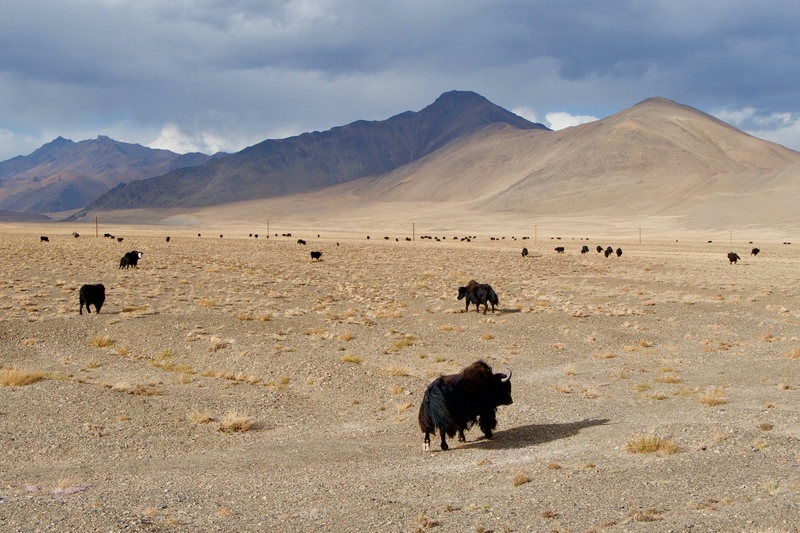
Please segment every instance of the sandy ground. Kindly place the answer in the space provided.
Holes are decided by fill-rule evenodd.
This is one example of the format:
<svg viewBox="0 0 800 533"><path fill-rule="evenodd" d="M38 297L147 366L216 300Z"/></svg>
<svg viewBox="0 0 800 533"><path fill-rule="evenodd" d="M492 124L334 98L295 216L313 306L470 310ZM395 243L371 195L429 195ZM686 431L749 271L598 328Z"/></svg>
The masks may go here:
<svg viewBox="0 0 800 533"><path fill-rule="evenodd" d="M0 386L0 531L573 531L800 531L800 318L797 245L756 241L763 252L752 258L748 242L725 244L683 240L679 244L537 239L490 241L487 234L472 242L384 241L381 236L295 234L290 238L249 238L244 231L220 237L204 230L114 227L124 243L84 235L75 240L62 226L9 226L0 229L0 366L43 372L46 378L25 386ZM434 376L455 372L481 358L498 370L513 369L513 405L499 408L495 438L484 440L476 427L447 451L422 452L416 415L423 392ZM493 314L464 313L456 288L471 279L490 283L500 296L500 310ZM78 315L78 288L85 283L104 283L108 297L100 314ZM657 453L632 453L628 447L644 434L665 444ZM118 270L120 256L133 249L145 252L138 269ZM223 422L230 413L249 418L248 431L223 431ZM623 257L605 258L593 250L598 245L623 246ZM732 248L743 258L734 266L725 257ZM310 262L310 250L324 251L322 262Z"/></svg>

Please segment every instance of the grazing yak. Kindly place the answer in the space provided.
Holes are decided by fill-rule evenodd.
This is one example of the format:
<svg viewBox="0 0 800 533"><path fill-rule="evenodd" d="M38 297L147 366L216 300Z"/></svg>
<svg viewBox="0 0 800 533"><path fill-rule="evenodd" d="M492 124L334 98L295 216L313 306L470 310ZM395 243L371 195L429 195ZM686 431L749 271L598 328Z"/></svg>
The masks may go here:
<svg viewBox="0 0 800 533"><path fill-rule="evenodd" d="M596 248L597 253L603 253L603 247L599 245Z"/></svg>
<svg viewBox="0 0 800 533"><path fill-rule="evenodd" d="M553 249L558 253L564 253L565 249L564 247L560 246Z"/></svg>
<svg viewBox="0 0 800 533"><path fill-rule="evenodd" d="M49 242L49 238L46 236L40 236L40 242Z"/></svg>
<svg viewBox="0 0 800 533"><path fill-rule="evenodd" d="M323 252L319 251L311 251L310 253L312 261L313 260L321 261L321 255L322 257Z"/></svg>
<svg viewBox="0 0 800 533"><path fill-rule="evenodd" d="M757 256L760 251L760 249L756 247L751 250L751 255L756 256Z"/></svg>
<svg viewBox="0 0 800 533"><path fill-rule="evenodd" d="M729 252L727 255L731 265L735 263L739 260L742 259L734 252Z"/></svg>
<svg viewBox="0 0 800 533"><path fill-rule="evenodd" d="M477 361L457 374L441 376L431 383L424 394L418 417L420 428L424 432L423 451L430 450L430 435L439 432L441 439L441 450L448 450L446 436L453 437L458 434L458 441L465 442L464 430L469 430L476 422L486 438L490 439L497 424L496 410L499 405L512 405L510 374L493 373L491 367L483 361Z"/></svg>
<svg viewBox="0 0 800 533"><path fill-rule="evenodd" d="M589 252L590 251L588 246L584 245L583 245L581 249L581 254L585 254Z"/></svg>
<svg viewBox="0 0 800 533"><path fill-rule="evenodd" d="M297 242L297 244L305 245L307 244L305 240L301 239L298 239Z"/></svg>
<svg viewBox="0 0 800 533"><path fill-rule="evenodd" d="M617 257L620 257L623 253L622 249L619 247L618 247L615 253L616 253Z"/></svg>
<svg viewBox="0 0 800 533"><path fill-rule="evenodd" d="M614 251L613 248L610 246L609 246L605 249L604 254L604 255L607 259Z"/></svg>
<svg viewBox="0 0 800 533"><path fill-rule="evenodd" d="M170 242L170 236L167 236L166 238L166 242Z"/></svg>
<svg viewBox="0 0 800 533"><path fill-rule="evenodd" d="M123 237L117 237L117 242L121 243L124 239Z"/></svg>
<svg viewBox="0 0 800 533"><path fill-rule="evenodd" d="M97 315L104 304L105 296L105 287L101 284L86 284L81 286L79 292L79 299L80 305L79 310L79 314L83 315L82 311L84 304L87 310L87 313L91 314L89 305L95 305Z"/></svg>
<svg viewBox="0 0 800 533"><path fill-rule="evenodd" d="M529 254L528 250L525 246L522 250L522 255L523 257L527 257Z"/></svg>
<svg viewBox="0 0 800 533"><path fill-rule="evenodd" d="M488 304L491 303L493 314L495 310L495 306L499 305L499 300L497 295L490 285L486 284L480 284L475 280L471 280L466 287L459 287L458 292L458 300L466 298L466 303L465 312L468 312L469 303L474 303L476 307L476 312L480 312L480 305L484 304L484 310L483 314L485 315L488 309Z"/></svg>
<svg viewBox="0 0 800 533"><path fill-rule="evenodd" d="M128 268L132 266L135 268L138 268L138 260L142 258L143 253L135 250L127 253L121 258L119 268Z"/></svg>

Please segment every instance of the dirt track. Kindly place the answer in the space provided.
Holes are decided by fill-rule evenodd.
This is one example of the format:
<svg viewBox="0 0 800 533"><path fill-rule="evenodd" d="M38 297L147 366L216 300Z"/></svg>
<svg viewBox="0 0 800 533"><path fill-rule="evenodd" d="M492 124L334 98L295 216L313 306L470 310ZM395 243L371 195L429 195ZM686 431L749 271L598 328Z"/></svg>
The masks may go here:
<svg viewBox="0 0 800 533"><path fill-rule="evenodd" d="M6 230L0 237L0 366L47 372L47 378L31 385L0 387L0 529L4 531L669 531L800 531L800 357L799 252L778 243L758 243L763 253L751 258L748 245L682 244L587 243L593 251L581 256L579 241L564 243L566 254L555 254L552 242L506 241L388 242L358 238L320 239L308 234L269 240L227 235L223 240L173 232L170 244L152 230L138 237L132 227L121 244L103 239L50 234L50 243L39 243L38 233ZM454 372L481 357L499 371L512 367L514 405L500 408L495 439L482 440L477 427L447 452L423 453L416 414L424 388L436 375ZM472 278L492 284L500 297L500 313L464 313L456 288ZM105 283L108 297L101 313L79 316L77 289L84 283ZM678 453L629 453L627 443L644 432L678 446ZM253 426L246 432L220 432L221 421L231 410L249 416ZM133 248L145 252L138 269L118 270L120 256ZM593 249L598 244L624 247L623 257L605 258ZM732 248L744 259L731 266L725 257ZM106 336L114 343L106 348L89 344ZM310 261L310 250L323 250L322 262Z"/></svg>

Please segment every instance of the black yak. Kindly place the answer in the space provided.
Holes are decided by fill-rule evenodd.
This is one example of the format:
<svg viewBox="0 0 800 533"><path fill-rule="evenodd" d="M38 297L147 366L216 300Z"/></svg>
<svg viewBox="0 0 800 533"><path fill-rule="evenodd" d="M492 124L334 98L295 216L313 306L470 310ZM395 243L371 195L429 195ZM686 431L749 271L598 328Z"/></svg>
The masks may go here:
<svg viewBox="0 0 800 533"><path fill-rule="evenodd" d="M735 263L739 260L742 259L734 252L729 252L727 255L731 265Z"/></svg>
<svg viewBox="0 0 800 533"><path fill-rule="evenodd" d="M125 239L122 237L117 237L117 242L121 242L120 243Z"/></svg>
<svg viewBox="0 0 800 533"><path fill-rule="evenodd" d="M46 236L40 236L40 242L49 242L49 238Z"/></svg>
<svg viewBox="0 0 800 533"><path fill-rule="evenodd" d="M305 245L307 244L305 240L301 239L298 239L297 242L297 244Z"/></svg>
<svg viewBox="0 0 800 533"><path fill-rule="evenodd" d="M312 261L313 260L321 261L321 256L323 252L319 251L312 251L310 253Z"/></svg>
<svg viewBox="0 0 800 533"><path fill-rule="evenodd" d="M596 248L597 253L603 253L603 247L599 245Z"/></svg>
<svg viewBox="0 0 800 533"><path fill-rule="evenodd" d="M479 312L480 305L484 304L484 310L483 314L485 315L488 309L488 304L491 303L493 312L495 311L495 306L499 304L498 296L489 284L481 284L474 280L471 280L466 287L459 287L458 292L458 300L466 298L466 303L465 312L467 312L470 303L474 303L476 307L476 312Z"/></svg>
<svg viewBox="0 0 800 533"><path fill-rule="evenodd" d="M82 316L82 311L84 304L87 310L87 313L91 313L89 305L94 305L98 314L103 305L105 298L105 287L101 284L86 284L81 286L79 292L79 301L80 303L79 312Z"/></svg>
<svg viewBox="0 0 800 533"><path fill-rule="evenodd" d="M564 247L560 246L553 249L558 253L564 253L565 249Z"/></svg>
<svg viewBox="0 0 800 533"><path fill-rule="evenodd" d="M751 250L751 255L756 256L760 251L760 249L756 247Z"/></svg>
<svg viewBox="0 0 800 533"><path fill-rule="evenodd" d="M583 245L581 249L581 254L585 254L589 252L589 250L588 246L584 245Z"/></svg>
<svg viewBox="0 0 800 533"><path fill-rule="evenodd" d="M605 250L604 254L607 259L614 251L611 246L608 246Z"/></svg>
<svg viewBox="0 0 800 533"><path fill-rule="evenodd" d="M464 430L469 430L476 422L486 438L490 439L497 424L496 410L499 405L512 405L510 374L493 373L491 367L482 361L477 361L456 374L439 377L430 384L424 395L418 417L420 428L424 432L423 451L430 450L430 435L439 432L441 439L441 450L448 450L446 436L453 437L458 434L458 441L465 442Z"/></svg>
<svg viewBox="0 0 800 533"><path fill-rule="evenodd" d="M138 269L138 260L142 257L143 253L135 250L127 253L121 258L119 268L128 268L131 266Z"/></svg>
<svg viewBox="0 0 800 533"><path fill-rule="evenodd" d="M170 242L170 236L167 236L166 238L166 242Z"/></svg>
<svg viewBox="0 0 800 533"><path fill-rule="evenodd" d="M529 255L528 249L525 246L522 250L522 256L525 257Z"/></svg>
<svg viewBox="0 0 800 533"><path fill-rule="evenodd" d="M622 249L619 247L618 247L615 253L616 253L617 257L620 257L623 253Z"/></svg>

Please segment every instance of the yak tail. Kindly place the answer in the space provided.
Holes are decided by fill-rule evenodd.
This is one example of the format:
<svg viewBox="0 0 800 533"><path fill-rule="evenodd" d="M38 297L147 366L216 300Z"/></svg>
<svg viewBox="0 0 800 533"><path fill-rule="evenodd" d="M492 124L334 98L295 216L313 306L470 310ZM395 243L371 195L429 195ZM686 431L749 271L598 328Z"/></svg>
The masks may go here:
<svg viewBox="0 0 800 533"><path fill-rule="evenodd" d="M440 377L430 385L426 391L420 408L419 421L422 431L434 432L438 430L442 435L446 434L451 437L455 436L456 427L452 419L443 394L441 389L442 381Z"/></svg>
<svg viewBox="0 0 800 533"><path fill-rule="evenodd" d="M499 299L495 291L490 287L489 289L489 293L488 298L490 302L491 303L495 306L499 305Z"/></svg>

